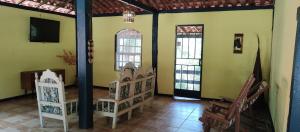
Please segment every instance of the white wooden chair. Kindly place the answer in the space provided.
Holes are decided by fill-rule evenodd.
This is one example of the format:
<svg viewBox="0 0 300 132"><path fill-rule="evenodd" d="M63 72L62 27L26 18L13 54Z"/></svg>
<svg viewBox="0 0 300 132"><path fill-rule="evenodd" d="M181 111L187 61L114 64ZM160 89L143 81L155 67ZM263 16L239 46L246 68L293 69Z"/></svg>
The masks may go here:
<svg viewBox="0 0 300 132"><path fill-rule="evenodd" d="M62 76L57 77L56 74L48 69L48 70L44 71L39 80L37 73L35 75L36 95L37 93L38 108L40 120L40 123L41 127L45 127L44 117L60 120L62 120L64 125L64 131L67 132L68 130L68 115L76 115L78 107L78 101L77 100L73 100L66 102L65 99L65 95L64 84L62 80Z"/></svg>
<svg viewBox="0 0 300 132"><path fill-rule="evenodd" d="M145 89L143 93L143 100L144 104L149 102L151 103L150 106L152 106L153 102L154 95L155 83L155 78L156 74L155 73L155 68L154 70L151 68L149 68L145 74L145 87L144 87Z"/></svg>
<svg viewBox="0 0 300 132"><path fill-rule="evenodd" d="M145 85L146 85L145 81L146 83L144 76L145 76L144 72L142 68L137 69L134 73L133 78L134 87L133 96L134 96L132 102L132 109L134 109L140 107L141 112L143 112L143 103L144 101L143 94L145 90Z"/></svg>
<svg viewBox="0 0 300 132"><path fill-rule="evenodd" d="M112 128L116 128L117 120L118 116L128 113L128 119L132 118L131 117L131 99L133 91L132 84L132 71L130 70L124 70L121 74L120 80L118 81L113 81L113 82L109 84L109 97L105 98L97 99L96 104L96 113L102 116L108 117L112 117L113 119Z"/></svg>
<svg viewBox="0 0 300 132"><path fill-rule="evenodd" d="M133 66L135 65L127 64L126 63L126 67L122 69L120 75L120 79L116 81L111 82L109 85L109 96L106 98L101 98L96 100L96 113L102 116L107 117L113 117L112 129L116 128L118 116L128 113L128 120L131 119L133 109L140 108L142 113L145 103L150 102L152 106L154 93L155 79L155 73L152 68L145 73L141 68L138 69Z"/></svg>

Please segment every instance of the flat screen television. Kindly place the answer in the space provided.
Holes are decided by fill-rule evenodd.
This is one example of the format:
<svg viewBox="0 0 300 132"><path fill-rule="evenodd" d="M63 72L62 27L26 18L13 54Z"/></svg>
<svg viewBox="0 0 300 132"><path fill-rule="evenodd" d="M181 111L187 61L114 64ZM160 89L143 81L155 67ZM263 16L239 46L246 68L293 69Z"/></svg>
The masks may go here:
<svg viewBox="0 0 300 132"><path fill-rule="evenodd" d="M59 42L60 32L60 22L58 21L44 19L38 18L30 17L30 41L33 42Z"/></svg>

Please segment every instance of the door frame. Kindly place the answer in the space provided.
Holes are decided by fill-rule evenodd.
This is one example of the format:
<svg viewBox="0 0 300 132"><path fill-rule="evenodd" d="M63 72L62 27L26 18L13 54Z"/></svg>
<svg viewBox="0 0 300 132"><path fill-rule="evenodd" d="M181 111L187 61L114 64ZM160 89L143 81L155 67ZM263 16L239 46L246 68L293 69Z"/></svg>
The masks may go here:
<svg viewBox="0 0 300 132"><path fill-rule="evenodd" d="M173 98L175 95L175 90L176 74L176 64L177 48L176 44L177 40L177 27L180 26L202 26L202 38L201 55L201 63L200 68L201 66L200 77L200 89L199 94L201 95L197 96L197 99L201 99L202 97L202 88L203 68L204 56L203 58L204 54L203 50L204 48L204 33L205 29L204 24L180 24L175 26L175 46L174 50L175 52L173 67L174 65L173 72L174 72L173 75Z"/></svg>
<svg viewBox="0 0 300 132"><path fill-rule="evenodd" d="M295 44L294 53L293 68L291 84L290 95L290 102L287 129L288 132L295 132L300 129L300 125L299 127L300 121L300 113L297 112L300 112L295 110L300 109L300 97L296 97L295 94L300 93L300 85L299 87L300 81L300 77L299 72L300 74L300 69L296 67L300 67L300 7L298 7L297 14L297 27ZM295 101L298 99L299 101Z"/></svg>

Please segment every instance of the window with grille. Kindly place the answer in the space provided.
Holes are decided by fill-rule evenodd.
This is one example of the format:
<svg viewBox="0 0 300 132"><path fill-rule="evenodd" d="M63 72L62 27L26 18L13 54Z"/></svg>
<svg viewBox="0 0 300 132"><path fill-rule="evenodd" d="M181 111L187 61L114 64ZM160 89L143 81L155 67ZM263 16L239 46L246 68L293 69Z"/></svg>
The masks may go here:
<svg viewBox="0 0 300 132"><path fill-rule="evenodd" d="M115 57L116 57L115 65L115 69L118 70L122 69L123 65L124 67L126 63L130 62L134 63L136 67L141 67L142 46L141 41L142 43L142 34L139 32L135 30L131 29L120 30L116 35L116 53Z"/></svg>

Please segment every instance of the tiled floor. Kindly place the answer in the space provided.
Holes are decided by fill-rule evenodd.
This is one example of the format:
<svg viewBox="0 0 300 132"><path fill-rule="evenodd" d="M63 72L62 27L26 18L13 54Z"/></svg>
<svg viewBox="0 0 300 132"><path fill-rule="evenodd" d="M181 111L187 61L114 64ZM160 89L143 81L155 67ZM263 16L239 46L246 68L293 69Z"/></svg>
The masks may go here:
<svg viewBox="0 0 300 132"><path fill-rule="evenodd" d="M181 101L175 100L169 97L155 97L154 105L150 108L149 106L145 108L143 113L139 113L138 111L134 112L131 120L126 120L126 117L120 119L118 123L117 129L113 130L111 128L111 120L107 120L106 118L101 118L96 115L94 117L94 128L89 130L82 130L78 129L78 119L72 118L69 123L70 131L75 132L85 131L92 132L138 132L202 132L202 123L198 120L202 113L204 106L205 102L195 101ZM27 97L25 98L18 99L2 102L0 102L0 132L58 132L63 131L63 126L61 121L46 119L46 128L40 128L39 124L39 120L36 102L36 97ZM106 90L94 89L94 98L98 98L107 94ZM74 98L77 94L77 89L67 89L67 98L70 99Z"/></svg>
<svg viewBox="0 0 300 132"><path fill-rule="evenodd" d="M111 120L108 120L105 118L98 117L96 114L94 117L94 129L89 130L84 131L99 131L106 132L112 131L133 132L172 132L179 131L177 132L185 131L183 132L196 131L202 131L202 126L200 121L197 120L202 113L203 105L198 101L185 102L183 101L175 101L168 97L155 97L155 100L151 109L148 105L142 114L137 111L133 113L133 117L131 120L121 119L118 123L117 129L113 130L111 128ZM46 128L40 128L37 108L36 101L36 97L28 97L20 99L12 100L0 103L0 132L31 131L37 131L35 132L44 131L55 131L63 131L62 122L54 120L46 119ZM78 129L78 120L75 116L69 123L70 131L83 131ZM107 95L107 90L94 89L94 98L96 98ZM77 93L76 89L68 89L66 93L67 93L67 99L72 99L76 97Z"/></svg>

